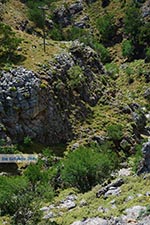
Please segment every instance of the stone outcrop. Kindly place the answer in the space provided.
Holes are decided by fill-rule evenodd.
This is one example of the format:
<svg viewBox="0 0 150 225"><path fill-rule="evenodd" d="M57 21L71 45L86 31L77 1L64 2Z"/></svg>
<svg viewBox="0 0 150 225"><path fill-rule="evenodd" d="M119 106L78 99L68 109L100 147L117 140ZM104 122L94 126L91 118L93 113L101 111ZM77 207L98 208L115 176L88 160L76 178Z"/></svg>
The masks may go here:
<svg viewBox="0 0 150 225"><path fill-rule="evenodd" d="M119 179L113 182L102 188L96 193L96 197L98 198L102 196L103 195L105 195L106 198L108 195L118 195L120 191L119 187L123 184L124 184L124 182L122 178Z"/></svg>
<svg viewBox="0 0 150 225"><path fill-rule="evenodd" d="M88 104L92 106L96 104L101 94L101 89L100 74L104 74L105 72L98 56L92 49L83 45L78 42L74 42L71 47L69 52L65 52L57 56L53 62L50 62L37 73L29 71L22 67L8 71L1 71L0 80L0 137L7 140L14 142L22 141L24 137L28 136L42 143L51 144L65 142L73 137L73 124L75 124L77 120L84 120L84 119L90 111L87 106ZM81 73L76 74L76 67ZM70 75L76 76L75 83L73 83L75 78ZM71 75L69 71L71 68Z"/></svg>
<svg viewBox="0 0 150 225"><path fill-rule="evenodd" d="M137 174L138 172L138 175L142 173L149 173L150 171L150 142L147 142L143 144L142 150L141 150L143 155L143 159L141 161L139 165L139 168Z"/></svg>
<svg viewBox="0 0 150 225"><path fill-rule="evenodd" d="M75 18L78 14L82 14L83 9L83 7L84 9L82 0L80 0L70 5L62 5L54 11L54 15L53 18L54 22L58 24L62 27L66 27L71 24L74 24L72 23ZM82 22L83 24L83 19ZM85 24L85 21L84 22Z"/></svg>

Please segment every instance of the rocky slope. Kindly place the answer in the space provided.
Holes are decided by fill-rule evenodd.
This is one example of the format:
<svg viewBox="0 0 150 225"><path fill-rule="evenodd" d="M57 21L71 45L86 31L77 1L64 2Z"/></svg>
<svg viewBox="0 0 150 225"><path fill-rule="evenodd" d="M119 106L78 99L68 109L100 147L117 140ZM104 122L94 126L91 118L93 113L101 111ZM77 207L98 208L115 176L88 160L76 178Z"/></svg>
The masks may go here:
<svg viewBox="0 0 150 225"><path fill-rule="evenodd" d="M9 139L14 143L22 141L27 136L42 143L49 144L63 143L73 138L73 126L77 120L84 120L90 112L89 106L94 106L100 97L102 89L101 76L105 74L105 71L97 54L90 48L83 45L78 42L73 42L69 51L56 56L54 61L44 66L39 72L35 73L26 69L21 67L6 72L1 70L0 84L1 92L0 100L1 104L0 112L1 118L1 138ZM71 116L74 112L74 121L71 121Z"/></svg>
<svg viewBox="0 0 150 225"><path fill-rule="evenodd" d="M146 50L134 58L123 57L121 48L124 40L130 40L131 35L124 32L125 23L124 19L126 11L130 5L137 5L143 24L149 25L150 1L134 1L130 0L122 1L94 0L60 1L54 1L49 5L50 9L46 13L45 27L46 35L46 52L43 52L43 32L39 24L27 17L28 6L28 0L11 0L7 1L3 0L0 4L0 18L4 24L8 24L16 34L16 36L24 38L15 51L11 62L5 54L0 56L0 147L4 152L10 144L22 144L26 138L35 143L41 143L47 146L67 143L68 148L62 159L51 154L49 147L46 154L39 152L40 163L33 167L21 168L19 172L22 176L15 177L24 179L22 185L18 185L16 180L8 187L9 174L1 173L0 191L0 203L3 210L0 224L12 224L67 225L125 225L129 224L146 225L150 224L150 214L149 205L150 195L149 191L150 179L148 174L150 170L150 109L149 105L150 97L150 64L147 57L143 56ZM110 152L112 159L114 151L121 168L111 174L108 180L103 183L96 181L97 185L87 192L83 193L69 184L65 186L61 172L64 168L64 160L81 145L90 146L92 152L105 153ZM109 14L113 13L114 35L111 39L103 42L102 35L97 26L97 20ZM3 199L3 182L7 188L4 196L7 200L2 203ZM15 192L13 188L17 188L25 184L25 188ZM149 42L145 38L144 46L149 47ZM16 207L16 211L10 210L12 205ZM32 148L32 143L28 143L27 148ZM5 141L4 146L1 146L1 140ZM77 167L86 170L82 167L76 163ZM144 34L148 36L148 28ZM25 202L20 200L25 197ZM33 146L35 152L37 147ZM9 203L7 196L11 199ZM103 46L99 45L102 41ZM49 195L53 195L52 199Z"/></svg>

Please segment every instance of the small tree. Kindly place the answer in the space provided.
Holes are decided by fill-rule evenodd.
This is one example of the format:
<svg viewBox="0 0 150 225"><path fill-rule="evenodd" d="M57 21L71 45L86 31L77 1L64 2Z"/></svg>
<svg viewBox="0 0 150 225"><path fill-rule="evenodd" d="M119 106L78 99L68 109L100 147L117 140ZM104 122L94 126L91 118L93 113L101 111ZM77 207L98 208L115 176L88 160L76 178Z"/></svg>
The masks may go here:
<svg viewBox="0 0 150 225"><path fill-rule="evenodd" d="M11 27L3 23L0 23L0 50L1 54L7 56L7 58L5 59L9 60L13 54L14 52L17 48L21 41L21 39L16 37L14 32L12 31Z"/></svg>
<svg viewBox="0 0 150 225"><path fill-rule="evenodd" d="M113 142L114 143L116 148L118 149L120 146L120 141L122 140L123 136L123 128L121 124L113 124L115 125L111 125L107 127L107 132L109 137Z"/></svg>
<svg viewBox="0 0 150 225"><path fill-rule="evenodd" d="M135 43L137 42L140 29L140 28L142 24L141 18L140 9L134 6L127 8L124 21L124 30L127 35L129 35L133 42Z"/></svg>
<svg viewBox="0 0 150 225"><path fill-rule="evenodd" d="M91 148L80 147L80 148L76 150L73 152L69 153L68 157L63 161L63 168L61 171L62 180L63 180L65 185L68 186L77 187L80 191L84 192L91 189L92 187L98 183L102 182L108 176L112 170L116 165L114 162L113 152L109 152L99 153L98 150Z"/></svg>

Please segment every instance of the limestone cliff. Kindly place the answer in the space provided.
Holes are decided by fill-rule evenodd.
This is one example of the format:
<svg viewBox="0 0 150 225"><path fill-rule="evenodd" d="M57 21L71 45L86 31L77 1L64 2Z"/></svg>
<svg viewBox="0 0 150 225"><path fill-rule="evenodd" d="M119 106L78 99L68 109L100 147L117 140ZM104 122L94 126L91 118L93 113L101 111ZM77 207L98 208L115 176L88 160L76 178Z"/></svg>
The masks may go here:
<svg viewBox="0 0 150 225"><path fill-rule="evenodd" d="M37 141L42 143L51 144L65 142L72 138L73 138L73 123L76 123L76 120L84 120L85 116L90 112L88 105L93 106L96 104L101 94L101 74L106 74L97 54L90 48L83 45L78 42L73 42L68 52L67 51L55 57L55 60L43 65L39 72L36 73L21 67L16 68L9 71L1 71L0 81L0 122L1 126L0 131L0 136L5 139L15 142L22 141L24 137L28 136ZM74 121L71 120L71 115L74 115Z"/></svg>

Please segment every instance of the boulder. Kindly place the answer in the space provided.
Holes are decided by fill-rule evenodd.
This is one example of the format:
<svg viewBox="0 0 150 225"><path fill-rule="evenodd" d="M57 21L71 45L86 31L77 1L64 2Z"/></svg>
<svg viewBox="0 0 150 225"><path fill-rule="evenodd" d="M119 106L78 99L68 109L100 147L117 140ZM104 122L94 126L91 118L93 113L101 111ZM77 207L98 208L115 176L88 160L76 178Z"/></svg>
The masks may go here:
<svg viewBox="0 0 150 225"><path fill-rule="evenodd" d="M150 142L147 142L143 144L142 150L141 150L143 155L143 159L141 161L139 165L138 171L137 173L138 175L142 173L149 173L150 171Z"/></svg>
<svg viewBox="0 0 150 225"><path fill-rule="evenodd" d="M63 5L61 7L56 9L54 12L54 16L53 18L54 22L58 23L60 26L65 27L71 24L71 15L69 9Z"/></svg>
<svg viewBox="0 0 150 225"><path fill-rule="evenodd" d="M107 220L97 217L93 218L86 219L82 221L78 221L71 224L72 225L109 225L107 221Z"/></svg>
<svg viewBox="0 0 150 225"><path fill-rule="evenodd" d="M125 210L126 215L126 219L137 219L139 216L141 212L146 211L146 207L145 206L141 206L137 205L138 206L134 206Z"/></svg>
<svg viewBox="0 0 150 225"><path fill-rule="evenodd" d="M83 9L83 7L82 0L80 0L70 5L69 8L70 14L73 15L82 11Z"/></svg>
<svg viewBox="0 0 150 225"><path fill-rule="evenodd" d="M146 89L146 91L144 93L144 98L149 100L150 98L150 88Z"/></svg>

